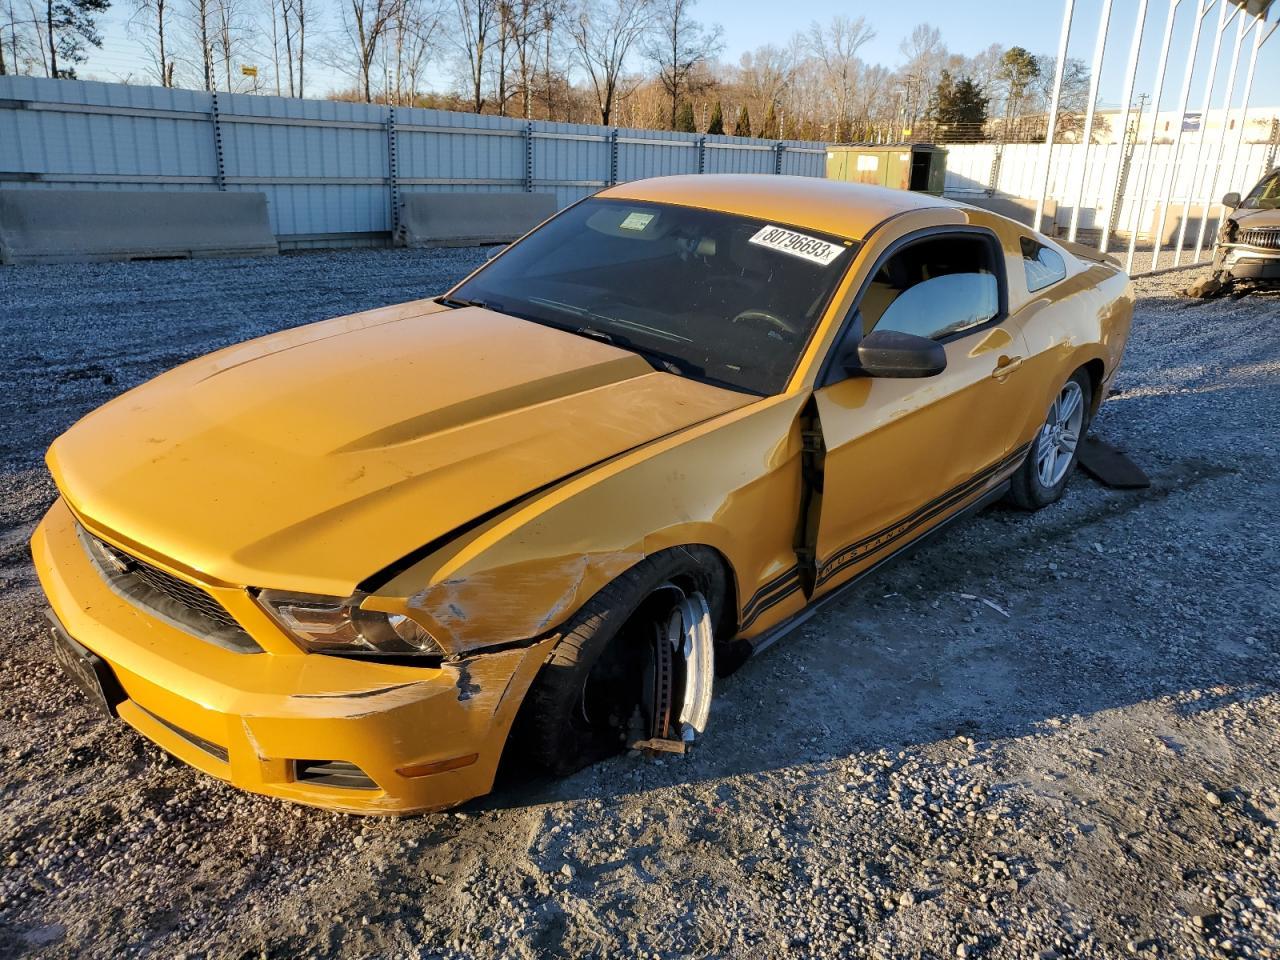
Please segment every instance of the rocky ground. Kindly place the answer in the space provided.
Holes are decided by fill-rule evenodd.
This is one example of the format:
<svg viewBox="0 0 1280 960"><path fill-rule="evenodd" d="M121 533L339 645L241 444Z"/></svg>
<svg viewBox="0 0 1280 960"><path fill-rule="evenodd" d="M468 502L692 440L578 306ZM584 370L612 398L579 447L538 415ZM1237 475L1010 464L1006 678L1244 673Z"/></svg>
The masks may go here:
<svg viewBox="0 0 1280 960"><path fill-rule="evenodd" d="M243 794L176 763L126 728L97 720L50 662L25 538L54 494L38 455L57 430L111 395L196 352L287 324L436 291L483 256L477 251L422 254L378 251L247 261L33 268L0 272L0 499L0 954L49 956L758 957L1273 957L1280 953L1280 312L1280 294L1194 303L1173 295L1190 277L1174 273L1138 282L1141 298L1128 358L1095 430L1130 453L1154 479L1150 491L1113 492L1077 475L1062 503L1033 517L996 507L886 570L720 685L708 737L691 757L652 763L625 755L559 783L513 783L459 812L400 820L348 818Z"/></svg>

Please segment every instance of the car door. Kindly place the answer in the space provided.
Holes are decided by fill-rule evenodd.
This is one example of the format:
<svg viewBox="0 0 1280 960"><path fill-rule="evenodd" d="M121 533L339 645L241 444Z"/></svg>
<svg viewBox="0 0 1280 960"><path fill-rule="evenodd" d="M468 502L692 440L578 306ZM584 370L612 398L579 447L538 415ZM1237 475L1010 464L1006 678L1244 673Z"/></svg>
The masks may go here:
<svg viewBox="0 0 1280 960"><path fill-rule="evenodd" d="M1020 375L1025 349L1016 324L1008 318L1004 252L996 235L984 229L970 226L937 228L907 236L883 253L863 288L815 391L816 414L822 437L822 493L814 532L814 593L822 594L890 555L988 492L1015 468L1023 452L1012 449L1033 393ZM838 360L872 330L895 330L942 341L948 362L943 373L920 379L892 379L847 373Z"/></svg>

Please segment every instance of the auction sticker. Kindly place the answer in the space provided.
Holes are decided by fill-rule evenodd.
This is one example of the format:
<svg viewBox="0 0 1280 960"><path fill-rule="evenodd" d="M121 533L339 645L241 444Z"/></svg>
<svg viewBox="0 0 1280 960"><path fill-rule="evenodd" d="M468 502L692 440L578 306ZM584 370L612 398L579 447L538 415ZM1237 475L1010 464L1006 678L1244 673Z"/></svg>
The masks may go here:
<svg viewBox="0 0 1280 960"><path fill-rule="evenodd" d="M630 212L620 225L622 229L639 231L643 231L654 218L655 214L636 212Z"/></svg>
<svg viewBox="0 0 1280 960"><path fill-rule="evenodd" d="M844 251L845 247L821 239L772 225L767 225L751 237L749 242L808 260L825 266L829 264Z"/></svg>

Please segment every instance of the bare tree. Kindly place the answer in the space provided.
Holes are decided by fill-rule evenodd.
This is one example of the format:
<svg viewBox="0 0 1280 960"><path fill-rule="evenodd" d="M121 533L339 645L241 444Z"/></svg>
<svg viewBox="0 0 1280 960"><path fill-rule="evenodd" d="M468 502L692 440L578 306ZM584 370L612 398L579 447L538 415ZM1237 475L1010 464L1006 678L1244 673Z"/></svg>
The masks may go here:
<svg viewBox="0 0 1280 960"><path fill-rule="evenodd" d="M791 86L795 75L797 60L794 49L771 45L764 45L741 56L736 74L737 82L756 115L767 118L772 111L776 120L780 112L787 112L787 105L784 101L791 92Z"/></svg>
<svg viewBox="0 0 1280 960"><path fill-rule="evenodd" d="M739 63L739 78L749 96L763 103L776 103L781 99L795 72L795 55L791 49L770 45L765 45L741 55Z"/></svg>
<svg viewBox="0 0 1280 960"><path fill-rule="evenodd" d="M290 96L305 97L305 62L307 29L310 22L311 9L307 4L307 0L280 0L283 32Z"/></svg>
<svg viewBox="0 0 1280 960"><path fill-rule="evenodd" d="M458 40L468 71L468 82L473 111L480 114L485 106L484 81L488 65L489 48L498 25L498 0L455 0L460 26Z"/></svg>
<svg viewBox="0 0 1280 960"><path fill-rule="evenodd" d="M543 0L539 14L541 41L539 47L542 94L545 104L547 120L555 120L556 87L561 86L568 88L567 70L558 69L557 58L563 49L562 36L556 28L569 14L568 0Z"/></svg>
<svg viewBox="0 0 1280 960"><path fill-rule="evenodd" d="M399 14L402 0L347 0L342 16L342 26L348 42L344 50L335 51L334 65L348 69L357 81L360 94L366 102L372 102L372 83L373 65L380 53L380 47Z"/></svg>
<svg viewBox="0 0 1280 960"><path fill-rule="evenodd" d="M858 65L857 51L875 36L875 31L860 17L853 19L843 16L836 16L824 27L815 21L811 25L808 37L808 45L811 53L821 66L829 85L834 102L834 127L832 140L840 141L842 132L847 132L850 108Z"/></svg>
<svg viewBox="0 0 1280 960"><path fill-rule="evenodd" d="M670 126L675 129L681 93L689 93L687 89L697 67L714 57L723 47L723 29L717 24L709 28L692 18L692 9L698 0L658 0L654 13L654 34L646 49L646 55L657 68L658 78L670 101Z"/></svg>
<svg viewBox="0 0 1280 960"><path fill-rule="evenodd" d="M506 114L506 103L517 95L521 100L521 115L527 119L532 118L532 97L533 75L539 51L539 43L544 30L549 30L559 11L550 9L559 5L552 0L499 0L500 34L499 46L498 89L499 112ZM514 58L515 88L509 89L508 74Z"/></svg>
<svg viewBox="0 0 1280 960"><path fill-rule="evenodd" d="M42 73L49 77L49 45L45 40L44 24L45 18L37 4L37 0L27 0L27 16L19 19L13 8L13 0L9 0L9 51L13 56L15 73Z"/></svg>
<svg viewBox="0 0 1280 960"><path fill-rule="evenodd" d="M37 63L43 68L46 60L44 52L46 48L41 36L33 2L29 3L30 9L27 17L20 17L14 0L5 0L3 10L0 14L0 75L30 73Z"/></svg>
<svg viewBox="0 0 1280 960"><path fill-rule="evenodd" d="M275 93L278 97L283 94L281 67L282 61L283 30L282 25L282 0L270 0L269 12L270 20L270 31L271 55L274 72Z"/></svg>
<svg viewBox="0 0 1280 960"><path fill-rule="evenodd" d="M233 73L233 63L248 31L245 14L239 0L213 0L215 29L214 42L215 50L223 68L225 83L225 89L229 92L234 89Z"/></svg>
<svg viewBox="0 0 1280 960"><path fill-rule="evenodd" d="M510 0L496 0L497 30L494 47L496 55L496 63L492 63L493 79L492 86L497 112L500 116L506 116L507 104L513 94L508 88L509 76L509 64L512 57L514 19L514 3Z"/></svg>
<svg viewBox="0 0 1280 960"><path fill-rule="evenodd" d="M570 20L569 29L579 62L587 73L594 93L601 124L609 125L616 99L630 91L623 86L623 72L628 56L650 27L652 20L652 0L585 0ZM633 89L637 84L631 83L628 88Z"/></svg>
<svg viewBox="0 0 1280 960"><path fill-rule="evenodd" d="M931 95L937 86L947 53L941 33L938 29L927 24L919 24L900 44L899 48L905 60L899 74L903 95L901 119L909 127L926 112Z"/></svg>
<svg viewBox="0 0 1280 960"><path fill-rule="evenodd" d="M215 70L216 0L181 0L181 6L174 9L183 27L188 49L192 51L191 67L198 71L202 88L207 91L215 90Z"/></svg>
<svg viewBox="0 0 1280 960"><path fill-rule="evenodd" d="M170 0L134 0L134 13L129 22L130 29L137 32L141 44L152 61L150 68L152 75L166 88L173 87L175 64L167 44L168 18L171 12Z"/></svg>
<svg viewBox="0 0 1280 960"><path fill-rule="evenodd" d="M389 27L384 56L388 72L392 78L392 95L396 104L404 103L413 104L422 86L430 55L434 49L442 18L440 6L431 0L401 0Z"/></svg>

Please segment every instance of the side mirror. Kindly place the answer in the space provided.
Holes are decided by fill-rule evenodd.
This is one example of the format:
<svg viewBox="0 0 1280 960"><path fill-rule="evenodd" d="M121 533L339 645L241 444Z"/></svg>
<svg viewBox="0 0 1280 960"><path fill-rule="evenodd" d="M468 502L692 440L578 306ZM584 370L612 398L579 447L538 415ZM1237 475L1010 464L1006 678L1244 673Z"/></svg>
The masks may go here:
<svg viewBox="0 0 1280 960"><path fill-rule="evenodd" d="M1241 201L1241 195L1237 192L1230 192L1223 197L1221 202L1225 206L1232 209L1239 208Z"/></svg>
<svg viewBox="0 0 1280 960"><path fill-rule="evenodd" d="M845 370L852 375L888 378L923 378L938 375L946 369L947 359L943 345L928 338L902 332L885 330L871 332L841 359Z"/></svg>

